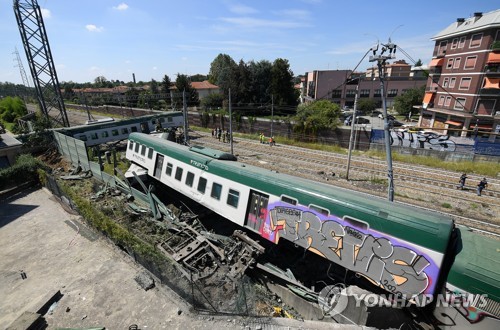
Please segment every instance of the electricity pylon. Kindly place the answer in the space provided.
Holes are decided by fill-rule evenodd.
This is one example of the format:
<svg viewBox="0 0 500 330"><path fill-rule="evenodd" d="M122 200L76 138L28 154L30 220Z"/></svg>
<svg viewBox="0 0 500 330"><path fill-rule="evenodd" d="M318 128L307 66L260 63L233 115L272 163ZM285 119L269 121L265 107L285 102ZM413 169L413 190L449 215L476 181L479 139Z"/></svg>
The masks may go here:
<svg viewBox="0 0 500 330"><path fill-rule="evenodd" d="M36 0L26 0L24 1L14 0L14 10L27 59L35 87L36 95L43 115L48 119L52 126L59 126L68 127L70 126L60 88L43 20L40 8Z"/></svg>

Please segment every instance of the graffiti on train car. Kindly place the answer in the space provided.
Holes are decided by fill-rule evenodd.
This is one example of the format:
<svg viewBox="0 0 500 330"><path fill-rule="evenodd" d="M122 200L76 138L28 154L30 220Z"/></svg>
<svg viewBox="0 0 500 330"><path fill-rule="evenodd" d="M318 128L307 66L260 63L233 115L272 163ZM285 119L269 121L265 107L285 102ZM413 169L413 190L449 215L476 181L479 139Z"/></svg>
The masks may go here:
<svg viewBox="0 0 500 330"><path fill-rule="evenodd" d="M278 203L269 207L268 215L260 230L261 235L271 241L277 243L280 238L290 240L295 244L324 257L337 264L363 275L371 281L395 294L408 297L424 294L433 293L439 270L435 262L416 248L391 237L386 237L375 231L368 229L360 229L333 215L323 215L303 206Z"/></svg>

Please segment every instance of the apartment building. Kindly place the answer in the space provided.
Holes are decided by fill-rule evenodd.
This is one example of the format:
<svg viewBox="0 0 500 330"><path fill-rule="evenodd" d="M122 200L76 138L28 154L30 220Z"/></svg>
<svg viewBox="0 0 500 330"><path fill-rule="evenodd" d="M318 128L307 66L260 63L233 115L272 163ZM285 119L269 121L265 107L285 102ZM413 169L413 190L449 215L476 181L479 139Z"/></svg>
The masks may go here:
<svg viewBox="0 0 500 330"><path fill-rule="evenodd" d="M326 99L338 104L342 107L353 107L357 88L358 88L358 98L372 98L381 105L381 99L382 93L379 78L379 69L375 66L367 69L366 72L353 72L350 70L317 70L306 73L304 83L302 86L301 101L306 102L310 102L315 100ZM407 90L427 85L427 76L421 73L427 68L423 67L413 67L404 60L399 60L392 63L387 63L384 68L385 90L387 106L392 107L395 97L401 95ZM359 78L359 85L345 84L346 79Z"/></svg>
<svg viewBox="0 0 500 330"><path fill-rule="evenodd" d="M500 128L500 10L484 13L477 12L470 18L459 18L431 39L435 41L433 57L429 65L430 69L426 87L426 92L421 109L419 120L419 126L426 127L444 134L455 136L484 137L492 141L500 141L499 134Z"/></svg>

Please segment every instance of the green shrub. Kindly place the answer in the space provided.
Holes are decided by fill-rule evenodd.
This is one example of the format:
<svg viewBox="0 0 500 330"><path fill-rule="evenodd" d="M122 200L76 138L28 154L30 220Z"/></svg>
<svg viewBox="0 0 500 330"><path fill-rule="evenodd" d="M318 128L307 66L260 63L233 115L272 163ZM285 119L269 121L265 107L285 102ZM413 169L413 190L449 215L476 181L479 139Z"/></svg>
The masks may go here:
<svg viewBox="0 0 500 330"><path fill-rule="evenodd" d="M30 181L39 182L39 178L38 169L46 169L46 166L39 160L31 155L27 154L23 154L17 157L16 163L12 166L5 169L0 170L0 190L5 189L9 187L16 186Z"/></svg>

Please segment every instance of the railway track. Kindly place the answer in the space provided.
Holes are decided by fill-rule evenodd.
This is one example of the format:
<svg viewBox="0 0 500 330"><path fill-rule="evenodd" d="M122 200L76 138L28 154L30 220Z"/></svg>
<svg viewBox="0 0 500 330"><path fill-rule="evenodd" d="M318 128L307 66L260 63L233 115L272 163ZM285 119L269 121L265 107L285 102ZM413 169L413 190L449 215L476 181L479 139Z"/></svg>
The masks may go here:
<svg viewBox="0 0 500 330"><path fill-rule="evenodd" d="M393 163L396 190L395 201L437 211L452 217L457 224L466 226L473 230L500 238L500 192L494 189L500 186L500 180L493 178L488 178L489 186L480 197L475 194L475 189L457 190L459 174L450 171L435 169L423 166ZM328 152L313 150L292 146L280 145L276 147L270 147L253 140L236 138L234 146L240 161L250 164L318 181L383 197L387 196L387 188L384 181L387 175L386 162L377 159L355 156L351 158L349 182L337 174L347 169L347 156ZM229 151L229 143L224 144L213 138L209 133L195 132L190 143L203 145L216 149ZM470 182L480 181L480 177L468 174ZM331 171L336 172L335 176L330 175Z"/></svg>

